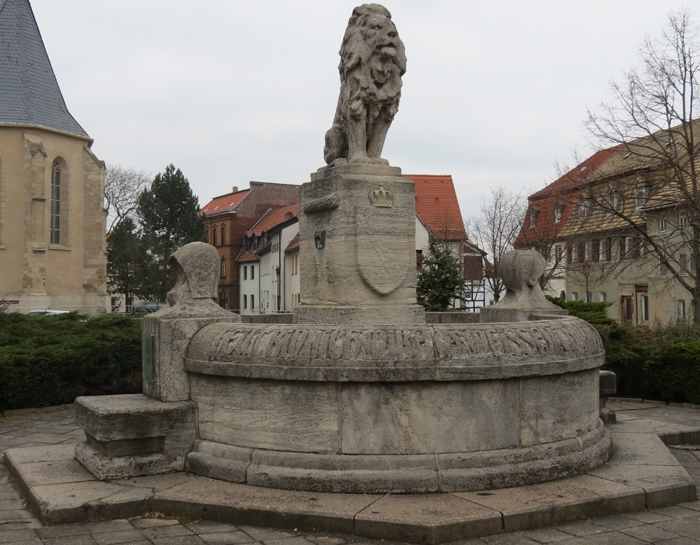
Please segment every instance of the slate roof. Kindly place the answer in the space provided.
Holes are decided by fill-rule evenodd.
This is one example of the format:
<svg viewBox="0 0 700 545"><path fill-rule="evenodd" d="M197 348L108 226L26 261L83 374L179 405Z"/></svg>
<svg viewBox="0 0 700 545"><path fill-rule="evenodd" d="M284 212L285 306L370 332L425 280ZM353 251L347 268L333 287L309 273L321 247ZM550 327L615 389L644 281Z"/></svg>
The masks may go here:
<svg viewBox="0 0 700 545"><path fill-rule="evenodd" d="M416 213L426 226L434 235L451 240L463 240L467 238L460 209L451 175L419 175L407 174L402 176L415 182Z"/></svg>
<svg viewBox="0 0 700 545"><path fill-rule="evenodd" d="M246 189L216 197L213 199L200 210L200 215L205 215L210 216L216 214L225 213L235 209L238 204L250 193L250 189Z"/></svg>
<svg viewBox="0 0 700 545"><path fill-rule="evenodd" d="M35 125L89 138L88 134L69 113L58 84L33 13L28 0L0 0L0 125L5 124Z"/></svg>

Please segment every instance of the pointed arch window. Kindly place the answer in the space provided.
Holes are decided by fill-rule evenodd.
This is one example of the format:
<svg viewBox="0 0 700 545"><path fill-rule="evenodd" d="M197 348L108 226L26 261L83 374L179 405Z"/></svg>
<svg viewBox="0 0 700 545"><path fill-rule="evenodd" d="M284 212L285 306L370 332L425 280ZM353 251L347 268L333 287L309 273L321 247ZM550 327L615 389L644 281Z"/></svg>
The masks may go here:
<svg viewBox="0 0 700 545"><path fill-rule="evenodd" d="M61 244L62 189L62 180L63 170L59 161L55 160L52 165L51 178L51 207L50 230L50 240L51 244Z"/></svg>

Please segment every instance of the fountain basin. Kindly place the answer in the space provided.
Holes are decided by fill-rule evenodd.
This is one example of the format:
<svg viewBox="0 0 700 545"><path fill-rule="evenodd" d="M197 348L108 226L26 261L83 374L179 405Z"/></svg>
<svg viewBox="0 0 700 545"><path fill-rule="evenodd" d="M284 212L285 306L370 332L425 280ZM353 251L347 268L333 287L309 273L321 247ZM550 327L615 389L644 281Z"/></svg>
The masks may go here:
<svg viewBox="0 0 700 545"><path fill-rule="evenodd" d="M601 464L610 457L611 442L599 419L598 371L604 356L601 340L594 327L573 317L556 317L531 322L386 326L211 324L196 333L189 344L184 365L189 377L190 397L198 406L198 441L187 459L189 469L202 475L259 486L305 490L360 493L395 492L465 491L521 485L571 476Z"/></svg>

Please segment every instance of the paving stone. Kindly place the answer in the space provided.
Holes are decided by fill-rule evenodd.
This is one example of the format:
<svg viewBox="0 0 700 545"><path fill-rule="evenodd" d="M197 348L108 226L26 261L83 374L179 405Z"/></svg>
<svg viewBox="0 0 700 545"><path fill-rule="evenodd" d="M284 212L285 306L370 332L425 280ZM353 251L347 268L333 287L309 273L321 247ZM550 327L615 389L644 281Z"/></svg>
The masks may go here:
<svg viewBox="0 0 700 545"><path fill-rule="evenodd" d="M262 541L296 536L296 533L276 529L242 525L238 528L257 541Z"/></svg>
<svg viewBox="0 0 700 545"><path fill-rule="evenodd" d="M35 537L29 540L22 541L18 542L13 542L12 541L13 545L43 545L43 543L39 538L35 536Z"/></svg>
<svg viewBox="0 0 700 545"><path fill-rule="evenodd" d="M617 530L629 528L642 525L642 522L634 520L622 515L615 515L611 516L593 519L589 522L612 530Z"/></svg>
<svg viewBox="0 0 700 545"><path fill-rule="evenodd" d="M517 533L508 533L510 534L495 535L487 536L480 538L482 542L488 545L538 545L537 541L528 538Z"/></svg>
<svg viewBox="0 0 700 545"><path fill-rule="evenodd" d="M665 545L697 545L698 543L697 541L684 537L681 537L661 542Z"/></svg>
<svg viewBox="0 0 700 545"><path fill-rule="evenodd" d="M608 529L591 523L586 521L587 522L578 522L562 525L555 527L559 530L578 537L581 537L609 531Z"/></svg>
<svg viewBox="0 0 700 545"><path fill-rule="evenodd" d="M239 527L229 524L206 520L201 520L185 525L196 534L221 533L226 532L234 532L239 531Z"/></svg>
<svg viewBox="0 0 700 545"><path fill-rule="evenodd" d="M111 545L133 543L131 542L139 541L144 539L144 534L133 528L129 530L105 533L93 534L95 541L100 545Z"/></svg>
<svg viewBox="0 0 700 545"><path fill-rule="evenodd" d="M235 545L255 542L252 537L241 531L231 531L233 532L213 533L200 533L199 536L204 542L210 545Z"/></svg>
<svg viewBox="0 0 700 545"><path fill-rule="evenodd" d="M682 518L698 516L697 510L689 509L685 508L681 506L670 506L666 507L657 509L655 509L649 513L653 513L675 519ZM652 521L655 522L662 522L660 521Z"/></svg>
<svg viewBox="0 0 700 545"><path fill-rule="evenodd" d="M644 541L652 543L678 537L678 535L651 525L644 525L636 527L622 530L620 530L621 532Z"/></svg>
<svg viewBox="0 0 700 545"><path fill-rule="evenodd" d="M186 536L170 537L160 538L152 540L153 545L205 545L205 542L197 536L191 535L190 536Z"/></svg>
<svg viewBox="0 0 700 545"><path fill-rule="evenodd" d="M24 510L6 510L4 511L0 511L0 522L3 526L7 523L16 522L31 521L35 519L32 516L28 511Z"/></svg>
<svg viewBox="0 0 700 545"><path fill-rule="evenodd" d="M686 518L658 523L653 526L678 535L694 539L700 543L700 517L694 517L692 518Z"/></svg>
<svg viewBox="0 0 700 545"><path fill-rule="evenodd" d="M176 525L181 523L176 519L154 518L137 518L130 521L133 526L140 529L143 528L148 528L152 527L161 526Z"/></svg>
<svg viewBox="0 0 700 545"><path fill-rule="evenodd" d="M643 512L630 513L626 513L624 516L634 520L649 524L666 521L667 520L672 520L673 517L666 516L657 511L641 511Z"/></svg>
<svg viewBox="0 0 700 545"><path fill-rule="evenodd" d="M313 542L309 540L303 536L294 536L292 537L288 537L276 539L269 540L265 540L263 543L266 545L313 545Z"/></svg>
<svg viewBox="0 0 700 545"><path fill-rule="evenodd" d="M96 543L92 536L88 534L82 535L68 536L48 538L43 540L45 545L96 545Z"/></svg>
<svg viewBox="0 0 700 545"><path fill-rule="evenodd" d="M542 529L538 529L521 532L519 534L536 541L540 543L554 543L570 539L571 536L559 530L552 528L544 528Z"/></svg>
<svg viewBox="0 0 700 545"><path fill-rule="evenodd" d="M144 536L150 539L188 535L193 535L193 532L188 528L180 524L175 525L159 526L145 528L141 528L140 531Z"/></svg>
<svg viewBox="0 0 700 545"><path fill-rule="evenodd" d="M622 533L617 531L609 532L608 533L598 534L584 538L595 545L645 545L647 542Z"/></svg>
<svg viewBox="0 0 700 545"><path fill-rule="evenodd" d="M341 545L345 543L354 536L347 536L347 538L335 537L311 534L305 537L318 545ZM459 545L460 541L454 544Z"/></svg>
<svg viewBox="0 0 700 545"><path fill-rule="evenodd" d="M696 501L692 502L687 502L679 505L685 508L690 509L697 511L700 511L700 501Z"/></svg>
<svg viewBox="0 0 700 545"><path fill-rule="evenodd" d="M13 544L17 542L24 541L29 541L33 539L39 539L35 531L30 529L6 530L0 528L0 543L4 544L7 543Z"/></svg>
<svg viewBox="0 0 700 545"><path fill-rule="evenodd" d="M107 521L93 522L85 523L85 525L93 534L104 533L110 533L120 531L124 531L133 530L134 528L128 520L109 520Z"/></svg>
<svg viewBox="0 0 700 545"><path fill-rule="evenodd" d="M42 538L49 538L67 536L74 536L78 535L89 534L90 532L89 528L85 525L81 524L73 524L67 525L51 526L37 529L38 535Z"/></svg>

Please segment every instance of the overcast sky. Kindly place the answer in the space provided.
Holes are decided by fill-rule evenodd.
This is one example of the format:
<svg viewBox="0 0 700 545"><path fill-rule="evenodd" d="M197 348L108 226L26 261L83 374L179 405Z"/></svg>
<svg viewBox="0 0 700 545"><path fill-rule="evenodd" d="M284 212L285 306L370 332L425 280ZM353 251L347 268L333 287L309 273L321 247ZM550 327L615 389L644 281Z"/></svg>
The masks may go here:
<svg viewBox="0 0 700 545"><path fill-rule="evenodd" d="M69 110L95 141L92 150L105 162L157 173L171 162L183 171L202 204L234 187L245 188L250 180L301 184L323 164L323 138L332 121L339 89L338 50L355 0L30 0ZM595 108L608 92L609 81L638 62L637 50L646 34L657 35L669 11L680 6L678 0L431 0L386 0L405 47L408 60L400 109L388 134L383 156L409 174L452 174L464 218L478 213L480 199L498 184L532 193L554 179L553 161L566 159L574 145L583 154L591 152L582 124L587 107Z"/></svg>

